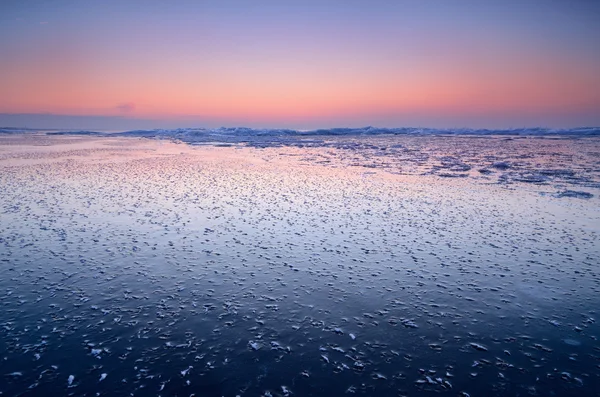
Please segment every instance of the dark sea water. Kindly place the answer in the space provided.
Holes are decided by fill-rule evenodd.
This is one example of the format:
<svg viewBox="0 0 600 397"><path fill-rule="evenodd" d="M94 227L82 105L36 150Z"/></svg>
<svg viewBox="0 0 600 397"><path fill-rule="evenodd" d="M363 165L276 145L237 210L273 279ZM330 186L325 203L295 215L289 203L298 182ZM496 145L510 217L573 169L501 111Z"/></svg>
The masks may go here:
<svg viewBox="0 0 600 397"><path fill-rule="evenodd" d="M12 136L0 138L0 396L422 396L597 396L600 384L600 137L512 138L492 136L427 136L311 137L278 144L191 145L131 138L55 136Z"/></svg>

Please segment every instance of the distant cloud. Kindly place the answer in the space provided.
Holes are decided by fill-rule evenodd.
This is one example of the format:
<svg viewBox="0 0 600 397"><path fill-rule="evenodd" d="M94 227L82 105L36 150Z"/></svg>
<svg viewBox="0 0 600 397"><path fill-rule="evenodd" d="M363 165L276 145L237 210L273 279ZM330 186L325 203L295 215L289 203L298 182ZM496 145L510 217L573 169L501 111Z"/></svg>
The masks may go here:
<svg viewBox="0 0 600 397"><path fill-rule="evenodd" d="M130 102L126 103L123 103L116 106L116 109L121 112L126 113L128 113L134 111L136 107L134 103Z"/></svg>
<svg viewBox="0 0 600 397"><path fill-rule="evenodd" d="M44 21L40 22L40 25L43 25L48 24L48 21Z"/></svg>

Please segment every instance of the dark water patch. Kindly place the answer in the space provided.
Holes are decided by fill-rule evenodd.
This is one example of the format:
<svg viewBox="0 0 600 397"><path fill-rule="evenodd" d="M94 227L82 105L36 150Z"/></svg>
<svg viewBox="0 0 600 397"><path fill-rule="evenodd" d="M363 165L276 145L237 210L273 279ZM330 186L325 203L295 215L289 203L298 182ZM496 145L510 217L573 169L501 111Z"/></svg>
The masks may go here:
<svg viewBox="0 0 600 397"><path fill-rule="evenodd" d="M565 190L556 194L556 197L560 198L567 197L574 198L589 199L593 197L594 197L594 195L588 192L580 191L569 190Z"/></svg>

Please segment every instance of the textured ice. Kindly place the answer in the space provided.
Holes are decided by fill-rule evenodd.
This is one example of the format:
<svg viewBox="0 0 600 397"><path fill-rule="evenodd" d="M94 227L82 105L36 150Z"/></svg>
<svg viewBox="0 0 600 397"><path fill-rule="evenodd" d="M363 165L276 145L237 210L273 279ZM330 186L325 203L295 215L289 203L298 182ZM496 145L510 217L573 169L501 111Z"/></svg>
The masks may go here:
<svg viewBox="0 0 600 397"><path fill-rule="evenodd" d="M160 137L172 137L189 142L209 138L217 141L228 138L247 140L258 137L300 137L323 136L362 136L385 135L470 135L519 136L600 136L600 128L595 127L560 129L542 128L486 129L458 128L445 129L427 128L387 128L367 126L358 128L330 128L311 130L277 129L260 129L245 127L191 128L140 130L134 130L118 133L127 136ZM70 130L66 131L50 131L49 134L57 135L80 134L94 135L103 133L96 131ZM24 130L16 129L0 129L0 132L24 132Z"/></svg>
<svg viewBox="0 0 600 397"><path fill-rule="evenodd" d="M186 144L133 137L11 134L0 136L0 392L4 395L268 395L277 396L364 395L594 395L599 387L598 336L600 224L598 152L598 137L436 136L419 134L297 137L281 144L232 143L231 147Z"/></svg>

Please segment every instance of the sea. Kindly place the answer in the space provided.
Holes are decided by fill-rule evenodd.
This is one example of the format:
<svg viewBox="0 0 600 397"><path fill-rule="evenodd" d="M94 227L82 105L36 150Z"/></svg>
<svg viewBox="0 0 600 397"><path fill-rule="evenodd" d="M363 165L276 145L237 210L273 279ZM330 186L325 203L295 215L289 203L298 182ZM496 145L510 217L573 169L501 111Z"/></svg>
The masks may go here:
<svg viewBox="0 0 600 397"><path fill-rule="evenodd" d="M157 130L115 132L0 129L0 396L472 396L599 396L600 380L600 129L586 128L567 130L534 129L488 130L381 129L367 128L305 131L238 128Z"/></svg>

